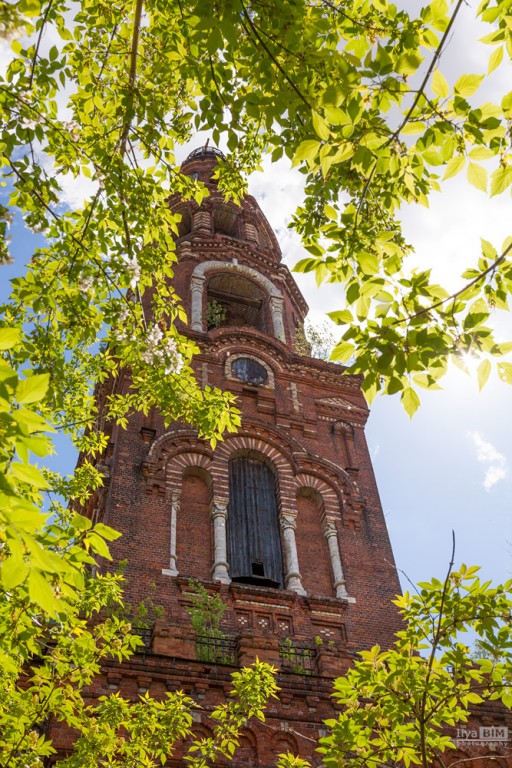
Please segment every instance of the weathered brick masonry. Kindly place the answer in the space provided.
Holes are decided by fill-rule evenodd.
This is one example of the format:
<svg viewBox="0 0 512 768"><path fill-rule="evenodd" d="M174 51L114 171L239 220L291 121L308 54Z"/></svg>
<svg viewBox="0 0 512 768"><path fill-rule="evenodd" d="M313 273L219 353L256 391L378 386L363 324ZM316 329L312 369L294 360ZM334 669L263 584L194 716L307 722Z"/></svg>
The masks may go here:
<svg viewBox="0 0 512 768"><path fill-rule="evenodd" d="M295 340L308 308L281 256L278 242L255 200L248 196L240 207L224 203L210 176L217 159L215 150L200 150L189 157L183 169L207 183L211 194L201 207L175 199L170 204L182 213L174 285L190 320L184 330L202 349L195 362L198 380L236 393L243 416L240 432L228 436L214 451L183 423L166 428L157 412L132 416L125 431L112 426L110 446L102 462L107 484L90 505L89 513L124 533L111 547L116 562L127 560L127 600L135 603L147 597L165 608L143 652L127 665L112 664L96 682L92 696L118 691L129 698L149 690L154 697L179 688L194 697L205 710L197 718L198 733L208 733L207 712L226 697L232 670L259 657L279 667L280 700L270 703L265 724L252 725L245 733L234 765L270 767L279 753L289 749L320 765L314 746L334 708L330 698L332 678L345 670L356 652L376 644L388 646L400 622L391 601L400 589L364 432L368 411L357 377L343 376L339 366L296 354ZM187 612L189 581L194 578L221 595L227 607L223 629L231 640L232 664L197 661L194 635ZM272 502L257 499L249 517L237 519L241 499L252 505L246 488L236 488L236 472L253 472L276 503L274 534L259 514L272 515ZM248 558L237 550L242 525L249 526L247 537L265 541L235 575L228 558ZM124 380L109 381L98 393L98 400L129 387L128 373ZM271 536L278 539L272 556L265 549ZM61 734L60 747L71 736ZM178 753L172 765L180 765Z"/></svg>

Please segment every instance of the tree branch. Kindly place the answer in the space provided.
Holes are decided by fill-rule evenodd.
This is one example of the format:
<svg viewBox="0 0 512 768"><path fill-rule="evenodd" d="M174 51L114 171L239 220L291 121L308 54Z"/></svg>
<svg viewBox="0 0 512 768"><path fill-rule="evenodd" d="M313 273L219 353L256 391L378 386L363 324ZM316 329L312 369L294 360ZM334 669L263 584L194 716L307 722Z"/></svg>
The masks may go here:
<svg viewBox="0 0 512 768"><path fill-rule="evenodd" d="M259 33L251 19L243 2L243 0L239 0L243 10L243 14L260 45L293 90L305 105L310 109L313 109L305 97L293 82L262 39Z"/></svg>
<svg viewBox="0 0 512 768"><path fill-rule="evenodd" d="M439 45L429 66L420 87L416 93L415 98L404 119L396 131L391 135L390 142L396 140L403 129L409 120L418 103L421 96L429 80L435 66L443 50L443 48L451 30L460 9L465 0L459 0L448 25L444 33Z"/></svg>
<svg viewBox="0 0 512 768"><path fill-rule="evenodd" d="M31 64L31 70L29 78L28 89L32 88L35 72L36 65L43 34L48 18L53 2L53 0L49 0L41 25L35 48L34 53Z"/></svg>
<svg viewBox="0 0 512 768"><path fill-rule="evenodd" d="M446 303L446 302L454 300L463 294L469 289L475 285L489 274L495 271L500 264L504 261L512 249L512 241L505 250L489 267L474 278L462 288L453 294L436 302L428 307L422 308L415 313L399 320L394 321L393 326L399 325L417 318L434 310Z"/></svg>
<svg viewBox="0 0 512 768"><path fill-rule="evenodd" d="M132 115L130 114L133 110L134 98L134 88L136 79L138 47L139 43L141 20L144 0L136 0L135 12L130 55L130 68L128 80L129 101L126 112L126 116L120 140L120 149L121 157L123 157L126 151L126 143L132 120Z"/></svg>

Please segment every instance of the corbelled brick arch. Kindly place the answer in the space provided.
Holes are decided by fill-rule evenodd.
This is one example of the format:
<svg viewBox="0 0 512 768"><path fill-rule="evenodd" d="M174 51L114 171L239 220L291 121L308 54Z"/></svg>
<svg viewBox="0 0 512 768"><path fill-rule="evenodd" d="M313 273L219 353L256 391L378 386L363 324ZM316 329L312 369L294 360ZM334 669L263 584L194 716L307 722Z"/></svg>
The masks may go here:
<svg viewBox="0 0 512 768"><path fill-rule="evenodd" d="M277 755L288 752L295 755L299 754L298 742L295 736L288 731L278 731L271 736L271 755Z"/></svg>
<svg viewBox="0 0 512 768"><path fill-rule="evenodd" d="M291 459L283 450L282 446L276 447L269 435L247 433L249 434L238 434L232 437L228 437L217 447L211 467L214 489L214 494L226 499L229 497L229 487L228 466L229 460L233 454L241 452L255 452L260 454L272 464L277 474L280 500L282 509L293 509L295 498L295 485L293 467Z"/></svg>
<svg viewBox="0 0 512 768"><path fill-rule="evenodd" d="M166 461L166 484L168 488L178 487L186 470L193 469L201 469L211 476L209 471L212 463L212 457L200 450L186 450L175 454ZM198 449L203 448L199 444Z"/></svg>
<svg viewBox="0 0 512 768"><path fill-rule="evenodd" d="M295 476L296 487L297 493L303 488L311 489L317 492L322 499L323 509L325 517L334 519L340 517L341 505L341 500L336 490L329 482L314 474L302 471Z"/></svg>
<svg viewBox="0 0 512 768"><path fill-rule="evenodd" d="M324 482L329 488L334 489L339 500L337 516L341 514L343 524L349 527L359 528L361 524L361 517L364 505L357 482L347 471L330 461L312 454L297 456L297 474L317 478L320 482Z"/></svg>
<svg viewBox="0 0 512 768"><path fill-rule="evenodd" d="M204 441L199 440L192 430L172 430L165 433L153 442L143 466L147 493L156 487L161 488L160 493L165 496L169 504L169 526L170 530L169 551L169 563L162 568L163 575L177 576L179 572L177 538L178 525L183 533L185 527L182 521L180 525L182 485L186 474L197 474L211 489L211 477L212 451Z"/></svg>
<svg viewBox="0 0 512 768"><path fill-rule="evenodd" d="M174 489L179 487L184 470L188 467L196 467L209 470L212 460L213 453L207 443L198 439L194 430L186 429L179 430L173 429L166 432L153 442L146 458L143 463L143 473L146 479L146 488L148 492L150 487L158 483L164 486L166 495L171 494Z"/></svg>

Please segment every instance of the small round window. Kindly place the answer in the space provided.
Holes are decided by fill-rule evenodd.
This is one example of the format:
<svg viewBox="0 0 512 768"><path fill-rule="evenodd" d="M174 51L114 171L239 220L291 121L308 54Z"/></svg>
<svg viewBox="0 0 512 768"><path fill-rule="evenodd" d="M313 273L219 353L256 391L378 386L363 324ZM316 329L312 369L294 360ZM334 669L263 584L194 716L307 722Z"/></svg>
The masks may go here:
<svg viewBox="0 0 512 768"><path fill-rule="evenodd" d="M238 379L243 382L255 385L261 385L266 383L268 379L268 373L265 367L251 358L238 358L233 361L231 366L232 374Z"/></svg>

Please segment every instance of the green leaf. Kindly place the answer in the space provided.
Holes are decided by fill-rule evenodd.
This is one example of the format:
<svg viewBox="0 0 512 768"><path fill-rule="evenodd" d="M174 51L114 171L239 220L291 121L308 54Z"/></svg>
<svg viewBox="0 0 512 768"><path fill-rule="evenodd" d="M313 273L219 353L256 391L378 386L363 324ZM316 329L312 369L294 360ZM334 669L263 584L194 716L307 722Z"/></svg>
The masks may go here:
<svg viewBox="0 0 512 768"><path fill-rule="evenodd" d="M439 69L435 69L432 79L432 89L435 95L442 99L447 98L450 92L450 89L448 83L445 78L441 73Z"/></svg>
<svg viewBox="0 0 512 768"><path fill-rule="evenodd" d="M414 382L419 386L427 390L441 390L442 388L432 377L427 374L416 374L413 378Z"/></svg>
<svg viewBox="0 0 512 768"><path fill-rule="evenodd" d="M415 122L409 120L404 126L401 130L401 134L406 135L417 135L422 133L425 131L426 125L424 122Z"/></svg>
<svg viewBox="0 0 512 768"><path fill-rule="evenodd" d="M503 45L494 50L489 59L488 65L488 69L487 74L491 74L501 63L503 59L504 52Z"/></svg>
<svg viewBox="0 0 512 768"><path fill-rule="evenodd" d="M486 169L476 163L470 162L468 166L467 175L468 181L475 187L485 192L487 191L487 173Z"/></svg>
<svg viewBox="0 0 512 768"><path fill-rule="evenodd" d="M477 146L470 151L469 154L470 157L475 160L484 160L489 159L495 156L495 152L493 152L490 148L482 146Z"/></svg>
<svg viewBox="0 0 512 768"><path fill-rule="evenodd" d="M320 139L324 140L328 140L330 137L330 133L329 126L327 122L317 111L313 110L312 115L313 128Z"/></svg>
<svg viewBox="0 0 512 768"><path fill-rule="evenodd" d="M491 197L504 192L509 187L512 182L512 166L501 166L495 170L491 177L491 188L490 193Z"/></svg>
<svg viewBox="0 0 512 768"><path fill-rule="evenodd" d="M474 94L480 85L484 77L483 75L462 75L455 84L454 91L464 97L469 96Z"/></svg>
<svg viewBox="0 0 512 768"><path fill-rule="evenodd" d="M28 484L37 489L44 489L49 488L49 484L36 467L24 463L14 462L11 465L11 471L12 475L17 481Z"/></svg>
<svg viewBox="0 0 512 768"><path fill-rule="evenodd" d="M17 401L21 404L28 404L38 402L40 402L45 396L49 386L49 374L45 373L32 376L26 379L19 381L16 391L16 395Z"/></svg>
<svg viewBox="0 0 512 768"><path fill-rule="evenodd" d="M353 321L353 317L352 313L348 310L340 310L327 313L331 320L338 325L344 325L349 324Z"/></svg>
<svg viewBox="0 0 512 768"><path fill-rule="evenodd" d="M477 375L478 379L479 389L482 390L486 383L488 379L492 369L491 363L488 359L484 359L480 364L477 369Z"/></svg>
<svg viewBox="0 0 512 768"><path fill-rule="evenodd" d="M1 577L3 586L6 591L9 591L15 588L25 580L29 571L29 565L21 559L13 556L12 557L8 557L3 561L1 569Z"/></svg>
<svg viewBox="0 0 512 768"><path fill-rule="evenodd" d="M316 269L318 262L317 258L309 258L309 257L299 261L293 268L293 272L301 272L305 273L313 271Z"/></svg>
<svg viewBox="0 0 512 768"><path fill-rule="evenodd" d="M121 536L121 533L108 526L101 523L97 523L94 527L93 531L108 541L113 541L117 539Z"/></svg>
<svg viewBox="0 0 512 768"><path fill-rule="evenodd" d="M341 341L336 346L333 350L330 357L331 361L336 361L344 363L348 361L352 356L355 350L355 345L349 342Z"/></svg>
<svg viewBox="0 0 512 768"><path fill-rule="evenodd" d="M367 251L363 251L358 254L358 261L362 272L366 275L373 276L379 272L379 261L376 255L372 253Z"/></svg>
<svg viewBox="0 0 512 768"><path fill-rule="evenodd" d="M108 547L103 538L94 533L94 531L87 536L87 540L92 551L101 556L109 560L112 560Z"/></svg>
<svg viewBox="0 0 512 768"><path fill-rule="evenodd" d="M481 237L481 250L483 255L488 259L492 261L496 259L498 255L496 250L492 244L488 241ZM487 306L483 303L477 306L481 307L480 311L488 310ZM473 310L476 304L476 302L473 306Z"/></svg>
<svg viewBox="0 0 512 768"><path fill-rule="evenodd" d="M15 328L0 328L0 350L4 350L12 348L18 341L20 334L19 330Z"/></svg>
<svg viewBox="0 0 512 768"><path fill-rule="evenodd" d="M58 601L55 598L52 588L42 575L36 570L32 568L29 575L29 594L31 601L35 603L45 611L51 614L55 613L59 605Z"/></svg>
<svg viewBox="0 0 512 768"><path fill-rule="evenodd" d="M335 153L332 157L332 164L337 164L341 163L350 158L354 155L355 151L353 144L349 143L344 143L339 146Z"/></svg>
<svg viewBox="0 0 512 768"><path fill-rule="evenodd" d="M313 163L317 156L320 150L321 144L318 140L304 140L298 147L295 153L293 161L294 163L298 163L304 160L309 163Z"/></svg>
<svg viewBox="0 0 512 768"><path fill-rule="evenodd" d="M404 388L403 393L402 391L401 401L407 414L412 418L412 417L417 410L420 404L420 400L416 392L412 387L409 386Z"/></svg>
<svg viewBox="0 0 512 768"><path fill-rule="evenodd" d="M499 377L503 382L508 384L512 384L512 363L504 362L499 362L497 368Z"/></svg>
<svg viewBox="0 0 512 768"><path fill-rule="evenodd" d="M72 520L72 524L75 529L80 530L90 530L92 526L92 523L90 519L78 513L74 513Z"/></svg>
<svg viewBox="0 0 512 768"><path fill-rule="evenodd" d="M458 174L462 169L465 165L466 161L464 156L456 156L450 159L446 167L445 173L443 177L445 180L454 176Z"/></svg>

